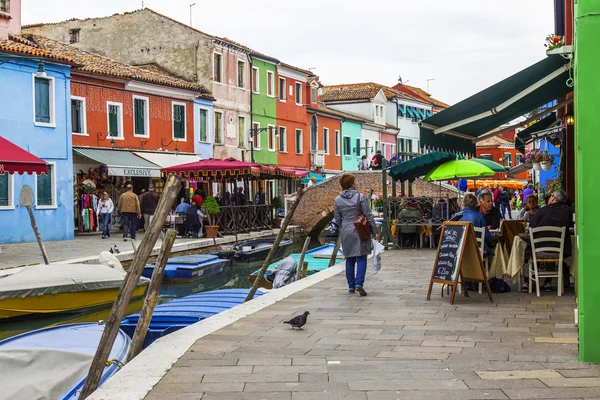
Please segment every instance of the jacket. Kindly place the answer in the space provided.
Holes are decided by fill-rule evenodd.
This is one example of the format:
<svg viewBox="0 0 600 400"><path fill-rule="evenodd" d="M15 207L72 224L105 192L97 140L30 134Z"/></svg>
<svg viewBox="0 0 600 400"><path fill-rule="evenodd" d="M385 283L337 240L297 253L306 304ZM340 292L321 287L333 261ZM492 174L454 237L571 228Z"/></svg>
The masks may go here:
<svg viewBox="0 0 600 400"><path fill-rule="evenodd" d="M499 229L501 220L501 214L498 208L494 206L490 212L486 214L480 211L481 215L482 214L487 226L491 226L491 229Z"/></svg>
<svg viewBox="0 0 600 400"><path fill-rule="evenodd" d="M156 210L158 203L160 199L160 195L153 191L148 191L141 196L141 202L140 206L142 214L146 214L153 215Z"/></svg>
<svg viewBox="0 0 600 400"><path fill-rule="evenodd" d="M111 214L114 210L114 205L111 199L110 198L107 200L99 200L96 212L98 215L101 214Z"/></svg>
<svg viewBox="0 0 600 400"><path fill-rule="evenodd" d="M501 199L501 197L500 199L501 192L499 188L495 188L493 192L493 203L500 203Z"/></svg>
<svg viewBox="0 0 600 400"><path fill-rule="evenodd" d="M463 210L453 216L453 217L461 215L460 221L465 222L471 222L474 227L485 228L485 234L484 239L489 241L492 237L488 229L484 216L477 209L469 208L464 208ZM490 251L486 242L485 246L485 250Z"/></svg>
<svg viewBox="0 0 600 400"><path fill-rule="evenodd" d="M365 159L360 159L358 163L358 170L368 170L369 166L369 164L367 160Z"/></svg>
<svg viewBox="0 0 600 400"><path fill-rule="evenodd" d="M358 233L355 228L354 223L358 215L358 207L365 216L371 227L371 231L372 235L376 234L378 230L365 196L358 193L357 189L349 189L341 192L336 198L334 202L334 220L340 230L342 248L345 258L369 255L372 249L372 243L370 239L366 240L361 240Z"/></svg>
<svg viewBox="0 0 600 400"><path fill-rule="evenodd" d="M118 211L121 213L127 212L132 213L141 214L141 210L139 200L137 195L132 191L127 191L120 196L118 204Z"/></svg>
<svg viewBox="0 0 600 400"><path fill-rule="evenodd" d="M544 226L563 227L567 227L564 240L564 257L568 257L572 255L572 249L569 229L572 225L573 212L571 208L564 204L556 202L548 205L539 209L530 221L530 228L542 227ZM537 246L544 246L543 242ZM540 233L540 237L543 237Z"/></svg>

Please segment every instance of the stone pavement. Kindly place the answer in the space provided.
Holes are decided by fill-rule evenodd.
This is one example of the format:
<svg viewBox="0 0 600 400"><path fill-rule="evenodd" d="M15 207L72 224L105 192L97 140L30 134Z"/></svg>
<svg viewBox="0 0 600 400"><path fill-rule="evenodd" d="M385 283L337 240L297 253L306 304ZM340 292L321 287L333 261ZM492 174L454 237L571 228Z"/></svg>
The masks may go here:
<svg viewBox="0 0 600 400"><path fill-rule="evenodd" d="M571 292L561 297L546 292L540 297L523 293L495 294L493 304L483 295L471 292L471 298L458 295L454 305L449 305L448 297L440 298L440 285L435 285L431 302L425 298L435 252L427 250L391 250L383 254L383 269L377 275L368 274L365 287L370 294L365 298L347 293L344 274L340 273L242 319L199 340L173 366L147 396L146 400L203 399L352 400L425 399L600 399L600 365L578 363L577 329L574 324L575 300ZM311 312L304 330L294 330L281 322L306 310Z"/></svg>

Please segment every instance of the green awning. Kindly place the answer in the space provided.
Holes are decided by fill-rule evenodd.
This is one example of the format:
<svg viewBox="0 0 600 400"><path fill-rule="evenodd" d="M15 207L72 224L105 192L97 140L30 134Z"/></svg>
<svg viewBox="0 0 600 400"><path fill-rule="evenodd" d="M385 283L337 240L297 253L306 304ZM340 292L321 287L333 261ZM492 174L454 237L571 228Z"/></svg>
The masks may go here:
<svg viewBox="0 0 600 400"><path fill-rule="evenodd" d="M518 133L517 134L515 140L515 148L521 153L525 154L525 145L532 140L532 135L538 132L549 128L553 124L557 121L556 114L554 112L549 115Z"/></svg>
<svg viewBox="0 0 600 400"><path fill-rule="evenodd" d="M570 65L568 60L559 55L551 55L506 79L444 110L421 122L420 127L420 140L421 146L444 151L451 150L475 154L475 145L471 140L482 135L503 124L513 120L574 90L567 85Z"/></svg>
<svg viewBox="0 0 600 400"><path fill-rule="evenodd" d="M389 171L389 175L395 180L398 180L402 182L408 180L412 182L417 178L425 175L432 169L449 161L456 159L456 155L442 152L431 152L399 164L394 165Z"/></svg>
<svg viewBox="0 0 600 400"><path fill-rule="evenodd" d="M73 148L74 153L102 164L107 165L108 169L108 175L113 176L136 177L161 177L160 171L161 167L142 158L129 151L121 150L86 148Z"/></svg>

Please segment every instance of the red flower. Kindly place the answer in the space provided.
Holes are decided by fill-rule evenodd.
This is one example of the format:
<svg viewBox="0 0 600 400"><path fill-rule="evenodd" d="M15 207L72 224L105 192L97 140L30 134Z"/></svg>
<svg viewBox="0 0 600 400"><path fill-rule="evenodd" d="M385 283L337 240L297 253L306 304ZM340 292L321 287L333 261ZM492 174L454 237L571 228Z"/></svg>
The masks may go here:
<svg viewBox="0 0 600 400"><path fill-rule="evenodd" d="M561 40L560 37L554 37L552 41L553 44L556 44Z"/></svg>

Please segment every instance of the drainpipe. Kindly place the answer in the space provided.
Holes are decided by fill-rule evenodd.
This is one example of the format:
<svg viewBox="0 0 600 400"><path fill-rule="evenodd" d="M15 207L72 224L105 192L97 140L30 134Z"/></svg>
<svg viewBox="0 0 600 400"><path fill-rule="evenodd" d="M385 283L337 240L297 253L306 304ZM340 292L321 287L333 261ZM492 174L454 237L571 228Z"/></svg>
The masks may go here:
<svg viewBox="0 0 600 400"><path fill-rule="evenodd" d="M252 89L253 85L252 72L253 65L252 64L252 58L250 54L248 52L247 56L249 64L250 79L249 80L250 102L250 123L251 127L249 131L250 133L251 160L250 161L254 164L253 143L252 131L253 127L253 93Z"/></svg>

